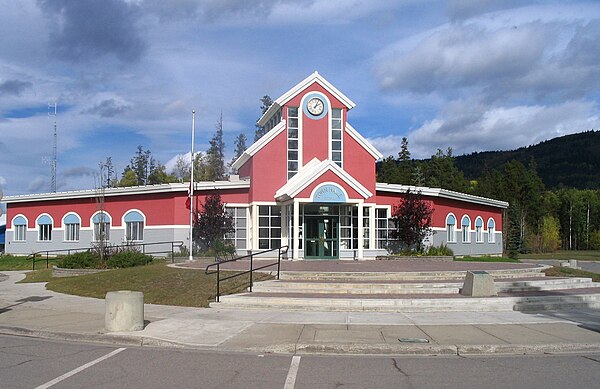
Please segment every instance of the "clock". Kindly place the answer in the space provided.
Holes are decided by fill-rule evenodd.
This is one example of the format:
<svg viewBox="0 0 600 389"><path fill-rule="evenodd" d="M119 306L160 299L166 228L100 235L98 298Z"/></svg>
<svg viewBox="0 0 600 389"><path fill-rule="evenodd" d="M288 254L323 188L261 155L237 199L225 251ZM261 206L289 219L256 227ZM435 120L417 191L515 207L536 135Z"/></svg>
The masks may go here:
<svg viewBox="0 0 600 389"><path fill-rule="evenodd" d="M309 100L306 107L307 107L308 112L314 116L318 116L322 114L324 110L324 103L320 98L314 97Z"/></svg>

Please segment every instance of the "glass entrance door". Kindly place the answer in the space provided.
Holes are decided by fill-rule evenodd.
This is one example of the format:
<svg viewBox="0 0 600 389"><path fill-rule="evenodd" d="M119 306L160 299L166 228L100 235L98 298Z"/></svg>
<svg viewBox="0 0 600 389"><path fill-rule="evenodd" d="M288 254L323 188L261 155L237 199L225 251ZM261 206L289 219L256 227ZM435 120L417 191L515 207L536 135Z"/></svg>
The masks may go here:
<svg viewBox="0 0 600 389"><path fill-rule="evenodd" d="M305 216L305 224L304 228L305 234L305 258L320 259L337 259L339 255L338 220L338 216Z"/></svg>

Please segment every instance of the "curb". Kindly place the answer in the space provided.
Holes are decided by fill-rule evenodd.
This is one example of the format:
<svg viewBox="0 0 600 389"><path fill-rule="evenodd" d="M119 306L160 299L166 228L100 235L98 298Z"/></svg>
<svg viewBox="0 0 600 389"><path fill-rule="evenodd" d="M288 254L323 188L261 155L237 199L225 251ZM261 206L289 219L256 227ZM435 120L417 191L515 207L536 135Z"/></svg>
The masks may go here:
<svg viewBox="0 0 600 389"><path fill-rule="evenodd" d="M378 344L343 344L287 343L237 349L220 348L213 346L188 344L145 336L139 336L92 333L87 334L49 331L6 326L0 326L0 334L45 339L140 347L149 347L236 352L256 352L280 354L329 355L391 355L442 356L455 355L459 356L470 355L525 355L554 354L600 352L600 343L563 343L541 344L515 344L451 345L435 345L429 344L407 345L399 345L382 343Z"/></svg>

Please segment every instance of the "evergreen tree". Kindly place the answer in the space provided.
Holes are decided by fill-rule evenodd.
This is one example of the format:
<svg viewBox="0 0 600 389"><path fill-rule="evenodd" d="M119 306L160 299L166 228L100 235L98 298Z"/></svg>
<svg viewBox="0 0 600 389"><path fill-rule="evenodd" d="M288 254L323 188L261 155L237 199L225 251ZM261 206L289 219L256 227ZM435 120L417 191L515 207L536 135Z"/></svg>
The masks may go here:
<svg viewBox="0 0 600 389"><path fill-rule="evenodd" d="M405 137L402 138L401 149L398 155L398 162L397 166L398 170L398 177L399 183L406 185L413 184L413 165L410 152L408 148L408 139Z"/></svg>
<svg viewBox="0 0 600 389"><path fill-rule="evenodd" d="M246 144L247 138L242 132L241 134L239 134L235 141L235 148L234 155L230 163L229 164L230 170L231 168L233 173L233 170L232 165L243 153L247 148Z"/></svg>
<svg viewBox="0 0 600 389"><path fill-rule="evenodd" d="M461 192L466 192L469 187L469 185L465 179L463 173L455 166L452 154L452 148L448 148L445 154L441 149L438 149L436 154L432 156L430 160L425 165L424 173L426 185L432 187L436 187Z"/></svg>
<svg viewBox="0 0 600 389"><path fill-rule="evenodd" d="M208 174L207 180L212 181L224 180L226 177L225 161L224 160L225 144L223 140L223 120L222 113L216 125L216 133L210 141L210 147L207 153L207 162L210 168Z"/></svg>
<svg viewBox="0 0 600 389"><path fill-rule="evenodd" d="M273 101L269 95L265 95L260 99L261 103L261 117L262 117L273 103ZM265 133L265 131L264 127L259 126L257 122L255 133L254 142L258 141Z"/></svg>

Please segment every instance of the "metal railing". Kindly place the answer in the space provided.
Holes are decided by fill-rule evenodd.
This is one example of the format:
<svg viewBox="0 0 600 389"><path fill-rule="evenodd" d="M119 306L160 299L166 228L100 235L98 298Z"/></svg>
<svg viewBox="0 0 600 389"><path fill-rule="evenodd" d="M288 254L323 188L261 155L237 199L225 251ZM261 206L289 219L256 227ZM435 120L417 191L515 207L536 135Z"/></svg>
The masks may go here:
<svg viewBox="0 0 600 389"><path fill-rule="evenodd" d="M181 249L184 245L184 241L162 241L164 242L140 243L133 242L120 245L109 245L105 246L105 249L112 250L125 250L129 248L141 248L141 252L148 255L169 254L173 264L175 256L175 248ZM85 247L83 248L55 249L56 250L43 250L30 254L26 259L27 261L30 257L32 261L32 270L36 270L36 262L46 261L46 268L49 268L49 264L50 260L56 260L57 256L62 254L69 255L73 253L80 252L91 251L97 249L97 247ZM160 249L154 250L146 248L159 245L169 245L171 246L167 249L162 250Z"/></svg>
<svg viewBox="0 0 600 389"><path fill-rule="evenodd" d="M281 246L283 247L253 253L245 256L223 260L218 261L207 266L204 273L207 275L217 274L216 285L216 302L220 302L220 283L223 281L244 275L249 273L249 291L252 292L253 280L253 272L277 265L277 279L279 280L280 275L281 259L282 255L288 253L288 246ZM221 265L226 263L235 262L239 260L243 260L245 259L249 259L249 268L250 269L221 278ZM276 251L278 252L277 262L274 262L254 268L254 261L255 256L264 254ZM216 267L216 270L210 270L208 269ZM236 269L230 269L234 271Z"/></svg>

